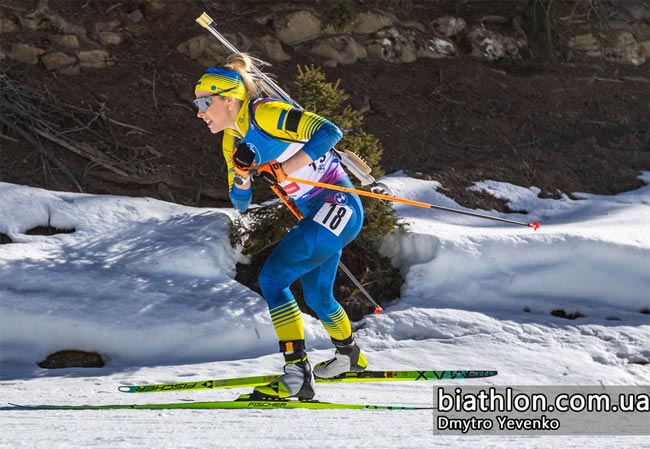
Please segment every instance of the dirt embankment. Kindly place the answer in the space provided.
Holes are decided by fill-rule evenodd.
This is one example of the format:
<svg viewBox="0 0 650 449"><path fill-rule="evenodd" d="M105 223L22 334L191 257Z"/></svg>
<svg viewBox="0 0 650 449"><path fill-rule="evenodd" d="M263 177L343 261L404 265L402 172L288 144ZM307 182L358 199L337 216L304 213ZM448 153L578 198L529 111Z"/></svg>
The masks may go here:
<svg viewBox="0 0 650 449"><path fill-rule="evenodd" d="M351 104L364 112L366 131L377 135L384 146L383 167L387 173L399 170L442 182L450 195L466 206L504 209L498 201L465 190L474 181L491 179L540 188L544 197L577 191L612 194L639 187L638 172L649 169L649 92L647 64L639 67L610 63L597 59L582 61L544 58L525 54L522 59L490 62L467 56L437 59L421 59L409 64L392 64L370 58L323 69L331 81L341 78L341 87L352 95ZM218 150L219 139L209 134L195 116L191 102L193 84L205 67L179 53L176 46L201 32L192 21L206 6L221 14L220 23L226 32L242 32L253 40L267 31L258 19L271 9L273 2L248 2L249 8L220 7L216 2L171 2L157 10L149 3L76 2L51 0L47 7L69 24L95 31L89 35L109 45L112 63L100 68L81 68L77 74L57 74L40 65L23 64L6 58L0 62L3 76L83 111L60 113L51 108L48 113L57 126L49 134L55 136L63 130L70 137L78 136L110 156L110 165L128 175L124 177L101 162L82 157L43 135L28 138L3 124L0 157L0 179L4 181L65 190L157 197L189 205L228 206L225 184L225 167ZM269 69L289 91L299 63L323 64L323 60L293 48L287 50L292 59ZM63 44L52 41L52 30L45 27L30 31L18 29L4 36L13 41L43 47ZM129 24L119 44L110 44L111 32L96 27L118 19ZM26 17L34 6L28 2L6 1L2 13ZM446 2L435 2L439 10L418 6L409 13L424 22L442 14ZM468 2L476 5L466 13L477 17L491 12L495 2ZM133 15L139 4L145 18ZM45 153L41 145L49 145L50 153ZM36 118L35 109L27 114Z"/></svg>

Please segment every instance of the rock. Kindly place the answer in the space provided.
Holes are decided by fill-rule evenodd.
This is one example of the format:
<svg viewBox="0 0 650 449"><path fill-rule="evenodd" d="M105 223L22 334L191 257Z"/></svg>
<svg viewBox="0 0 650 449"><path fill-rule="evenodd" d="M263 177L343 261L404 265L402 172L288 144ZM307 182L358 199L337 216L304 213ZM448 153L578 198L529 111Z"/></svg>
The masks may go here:
<svg viewBox="0 0 650 449"><path fill-rule="evenodd" d="M320 40L310 49L310 53L312 53L327 59L335 61L338 64L354 64L358 59L367 57L367 52L364 46L360 44L350 36L346 35L326 38Z"/></svg>
<svg viewBox="0 0 650 449"><path fill-rule="evenodd" d="M110 55L107 51L101 50L92 50L88 51L81 51L76 54L79 59L81 68L104 68L113 65L113 61L110 60Z"/></svg>
<svg viewBox="0 0 650 449"><path fill-rule="evenodd" d="M84 368L89 367L104 367L105 363L101 355L97 353L75 350L64 350L48 355L45 360L38 363L39 367L47 369L56 369L76 367L80 367Z"/></svg>
<svg viewBox="0 0 650 449"><path fill-rule="evenodd" d="M178 52L195 60L202 65L207 66L215 66L223 64L228 55L230 55L230 51L221 44L217 42L211 43L208 36L200 35L182 43L176 47ZM224 33L225 38L241 51L246 52L251 48L252 42L248 37L241 34L235 35Z"/></svg>
<svg viewBox="0 0 650 449"><path fill-rule="evenodd" d="M219 43L212 43L205 48L203 52L200 56L196 58L196 61L203 66L210 67L215 67L220 66L224 64L226 59L230 53L224 46Z"/></svg>
<svg viewBox="0 0 650 449"><path fill-rule="evenodd" d="M641 54L646 58L650 58L650 40L646 40L639 43L640 49Z"/></svg>
<svg viewBox="0 0 650 449"><path fill-rule="evenodd" d="M438 36L446 37L448 38L456 35L462 32L466 28L466 23L464 19L457 17L449 16L445 16L433 20L430 24L434 31Z"/></svg>
<svg viewBox="0 0 650 449"><path fill-rule="evenodd" d="M266 15L256 17L254 20L259 24L264 26L271 25L273 21L273 14L264 14Z"/></svg>
<svg viewBox="0 0 650 449"><path fill-rule="evenodd" d="M41 57L41 61L44 65L46 69L50 71L59 70L66 67L70 66L76 63L76 58L67 54L63 52L55 52L49 53Z"/></svg>
<svg viewBox="0 0 650 449"><path fill-rule="evenodd" d="M73 49L78 49L80 45L77 36L72 34L67 34L65 35L60 35L54 36L54 41L58 44L66 48Z"/></svg>
<svg viewBox="0 0 650 449"><path fill-rule="evenodd" d="M358 18L353 25L352 30L354 33L361 34L369 34L374 33L384 28L391 26L397 22L396 18L383 13L375 12L369 11L371 12L363 12L359 14Z"/></svg>
<svg viewBox="0 0 650 449"><path fill-rule="evenodd" d="M632 33L639 42L650 39L650 23L642 22L636 22L638 23L631 24L628 31L632 32Z"/></svg>
<svg viewBox="0 0 650 449"><path fill-rule="evenodd" d="M411 28L405 29L400 29L391 27L377 32L375 38L368 41L367 45L368 55L394 63L410 63L422 57L429 58L441 58L456 55L458 50L455 44L450 40L440 37L430 38L425 34L416 29Z"/></svg>
<svg viewBox="0 0 650 449"><path fill-rule="evenodd" d="M114 30L121 26L121 19L114 19L109 21L97 22L93 25L93 33L98 36L101 33L105 31Z"/></svg>
<svg viewBox="0 0 650 449"><path fill-rule="evenodd" d="M602 45L600 41L591 33L587 33L571 37L567 43L568 48L574 51L583 53L587 56L594 57L600 57L602 54Z"/></svg>
<svg viewBox="0 0 650 449"><path fill-rule="evenodd" d="M631 33L627 31L620 31L614 35L612 45L605 49L605 59L612 62L617 62L630 64L638 66L644 64L647 60L639 44Z"/></svg>
<svg viewBox="0 0 650 449"><path fill-rule="evenodd" d="M58 73L64 75L76 75L80 73L80 66L79 64L76 64L60 69Z"/></svg>
<svg viewBox="0 0 650 449"><path fill-rule="evenodd" d="M272 60L279 62L284 62L290 60L291 56L285 52L281 42L277 39L269 35L264 35L260 40L260 45L264 50L267 56Z"/></svg>
<svg viewBox="0 0 650 449"><path fill-rule="evenodd" d="M23 23L25 29L33 31L44 30L51 31L54 27L51 20L46 17L43 17L42 14L30 14L24 18Z"/></svg>
<svg viewBox="0 0 650 449"><path fill-rule="evenodd" d="M367 46L368 55L382 59L388 62L397 63L409 63L417 60L417 48L408 35L413 33L403 32L394 27L390 27L377 33L375 39L371 40Z"/></svg>
<svg viewBox="0 0 650 449"><path fill-rule="evenodd" d="M109 31L103 31L98 34L98 40L102 46L120 45L124 41L123 37L119 34L115 32Z"/></svg>
<svg viewBox="0 0 650 449"><path fill-rule="evenodd" d="M521 58L520 49L526 46L526 43L521 39L509 36L506 36L479 26L470 33L468 35L472 48L472 55L489 60L497 60L505 57L516 58Z"/></svg>
<svg viewBox="0 0 650 449"><path fill-rule="evenodd" d="M430 58L439 58L455 56L458 52L457 47L452 41L440 37L436 37L428 40L424 48L418 50L418 56Z"/></svg>
<svg viewBox="0 0 650 449"><path fill-rule="evenodd" d="M230 40L228 41L233 42L238 49L243 52L247 52L253 47L253 42L251 38L244 34L240 32L235 36L227 34L226 32L225 36Z"/></svg>
<svg viewBox="0 0 650 449"><path fill-rule="evenodd" d="M192 59L196 60L205 50L208 44L208 36L202 35L190 39L182 43L177 46L177 51L183 55L187 56Z"/></svg>
<svg viewBox="0 0 650 449"><path fill-rule="evenodd" d="M10 50L7 52L7 56L16 61L27 64L38 64L38 57L45 53L45 50L26 44L19 43L11 44Z"/></svg>
<svg viewBox="0 0 650 449"><path fill-rule="evenodd" d="M501 25L505 24L509 22L509 20L507 17L495 15L487 15L489 16L484 16L478 21L482 24L501 24Z"/></svg>
<svg viewBox="0 0 650 449"><path fill-rule="evenodd" d="M425 25L418 21L412 20L406 20L408 21L404 21L400 22L400 28L405 28L419 31L420 33L425 34L429 31L426 25Z"/></svg>
<svg viewBox="0 0 650 449"><path fill-rule="evenodd" d="M321 34L321 20L309 11L298 11L284 16L274 15L273 22L273 26L279 40L283 43L289 45L294 45L317 39Z"/></svg>
<svg viewBox="0 0 650 449"><path fill-rule="evenodd" d="M134 23L138 23L142 21L144 18L144 16L140 9L137 9L127 14L126 16L130 21Z"/></svg>
<svg viewBox="0 0 650 449"><path fill-rule="evenodd" d="M0 17L0 33L9 33L13 32L20 31L20 29L19 25L15 23L12 19L4 17Z"/></svg>
<svg viewBox="0 0 650 449"><path fill-rule="evenodd" d="M638 42L633 34L629 31L617 31L611 33L611 41L608 45L607 41L603 42L601 38L597 37L590 33L575 36L570 38L568 44L568 48L585 56L594 58L603 57L608 61L635 65L639 66L645 63L649 57L646 50L643 45Z"/></svg>

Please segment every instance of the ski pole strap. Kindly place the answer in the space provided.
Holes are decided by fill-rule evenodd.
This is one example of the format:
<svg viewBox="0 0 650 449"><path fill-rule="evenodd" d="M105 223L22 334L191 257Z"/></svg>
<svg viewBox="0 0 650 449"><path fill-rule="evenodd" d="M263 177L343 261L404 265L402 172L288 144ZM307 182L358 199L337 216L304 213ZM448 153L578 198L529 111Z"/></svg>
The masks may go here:
<svg viewBox="0 0 650 449"><path fill-rule="evenodd" d="M536 230L540 227L540 223L536 221L532 223L528 223L482 214L451 208L413 200L377 193L341 186L287 176L287 180L332 190L335 190L349 193L353 193L364 196L412 205L417 207L430 208L482 218L530 227Z"/></svg>

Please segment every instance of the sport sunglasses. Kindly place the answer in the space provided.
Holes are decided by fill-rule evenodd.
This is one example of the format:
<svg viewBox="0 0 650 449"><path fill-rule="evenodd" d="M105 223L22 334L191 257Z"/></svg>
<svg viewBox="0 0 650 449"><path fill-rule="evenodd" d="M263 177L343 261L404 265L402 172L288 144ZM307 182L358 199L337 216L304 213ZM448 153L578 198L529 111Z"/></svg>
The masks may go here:
<svg viewBox="0 0 650 449"><path fill-rule="evenodd" d="M235 89L237 87L233 87L228 89L223 90L218 93L212 94L204 97L200 97L193 100L194 103L200 112L205 112L211 104L212 97L216 96L220 96L224 93Z"/></svg>

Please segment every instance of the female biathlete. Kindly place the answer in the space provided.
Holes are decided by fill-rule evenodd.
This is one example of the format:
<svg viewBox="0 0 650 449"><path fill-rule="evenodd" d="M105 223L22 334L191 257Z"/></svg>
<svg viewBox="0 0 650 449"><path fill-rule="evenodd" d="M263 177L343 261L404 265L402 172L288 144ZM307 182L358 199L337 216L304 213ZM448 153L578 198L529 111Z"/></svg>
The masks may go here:
<svg viewBox="0 0 650 449"><path fill-rule="evenodd" d="M343 248L357 236L363 224L363 211L359 196L350 193L336 192L289 181L286 175L348 187L353 186L332 149L342 136L340 129L329 121L315 114L298 109L281 100L259 97L259 89L251 75L252 61L246 54L236 53L228 58L223 68L208 68L196 85L194 102L198 108L197 116L204 121L212 133L224 132L222 147L228 168L229 195L234 207L243 212L248 208L252 198L251 179L254 175L282 188L295 202L303 217L293 229L284 237L265 262L259 276L259 285L266 301L285 361L284 375L267 385L256 387L252 395L254 399L282 399L292 397L306 400L314 397L314 377L330 378L347 371L363 371L367 365L366 359L355 342L348 316L333 295L335 276ZM289 287L298 278L302 284L306 303L317 315L337 348L334 357L311 368L306 351L301 313Z"/></svg>

